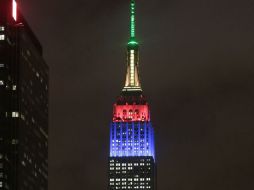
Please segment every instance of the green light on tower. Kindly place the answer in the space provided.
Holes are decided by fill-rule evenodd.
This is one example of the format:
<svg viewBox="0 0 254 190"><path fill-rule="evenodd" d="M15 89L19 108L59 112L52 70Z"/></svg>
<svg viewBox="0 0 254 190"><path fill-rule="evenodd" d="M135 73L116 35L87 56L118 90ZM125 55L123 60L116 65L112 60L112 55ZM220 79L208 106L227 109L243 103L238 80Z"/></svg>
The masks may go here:
<svg viewBox="0 0 254 190"><path fill-rule="evenodd" d="M136 42L135 35L135 31L136 33L135 28L136 24L135 21L136 23L135 18L135 0L131 0L131 4L130 9L131 16L130 31L130 40L128 44L131 45L138 45L138 43Z"/></svg>

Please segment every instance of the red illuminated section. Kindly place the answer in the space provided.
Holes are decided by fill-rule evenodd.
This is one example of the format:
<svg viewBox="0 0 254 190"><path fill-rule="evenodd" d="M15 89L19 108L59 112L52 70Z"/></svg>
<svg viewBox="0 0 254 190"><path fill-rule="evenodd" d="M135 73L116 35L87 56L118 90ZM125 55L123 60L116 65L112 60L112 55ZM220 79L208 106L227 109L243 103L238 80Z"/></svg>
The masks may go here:
<svg viewBox="0 0 254 190"><path fill-rule="evenodd" d="M15 21L17 21L17 5L16 0L12 0L12 16Z"/></svg>
<svg viewBox="0 0 254 190"><path fill-rule="evenodd" d="M126 105L120 105L114 104L113 113L113 122L126 122L145 121L150 121L150 118L149 107L147 104L143 105L134 105L136 104L130 105L126 103Z"/></svg>

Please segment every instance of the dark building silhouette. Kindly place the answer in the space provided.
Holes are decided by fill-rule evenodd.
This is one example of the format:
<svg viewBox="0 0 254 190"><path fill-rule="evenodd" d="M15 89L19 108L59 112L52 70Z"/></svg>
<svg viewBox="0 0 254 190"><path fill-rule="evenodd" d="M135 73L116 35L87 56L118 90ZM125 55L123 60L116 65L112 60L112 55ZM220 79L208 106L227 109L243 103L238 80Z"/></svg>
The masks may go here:
<svg viewBox="0 0 254 190"><path fill-rule="evenodd" d="M139 45L135 36L135 1L131 0L130 13L131 11L130 38L127 47L127 70L125 84L121 93L113 107L113 120L110 126L110 153L108 167L108 190L126 189L137 190L145 189L156 190L156 166L155 157L154 130L150 118L150 111L148 103L143 93L140 82L138 68L139 70Z"/></svg>
<svg viewBox="0 0 254 190"><path fill-rule="evenodd" d="M42 50L40 43L31 30L19 10L15 0L1 0L0 3L0 189L9 190L48 190L48 95L48 67L43 59Z"/></svg>

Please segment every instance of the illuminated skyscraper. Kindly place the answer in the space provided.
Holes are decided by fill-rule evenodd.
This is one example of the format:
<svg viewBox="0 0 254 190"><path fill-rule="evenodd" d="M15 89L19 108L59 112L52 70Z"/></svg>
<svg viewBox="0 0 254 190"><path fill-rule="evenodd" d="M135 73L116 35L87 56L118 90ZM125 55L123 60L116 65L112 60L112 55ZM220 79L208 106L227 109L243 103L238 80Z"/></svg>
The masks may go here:
<svg viewBox="0 0 254 190"><path fill-rule="evenodd" d="M150 112L148 103L143 94L139 77L139 45L136 39L135 30L136 25L135 14L135 0L131 0L130 13L130 39L127 45L127 68L125 84L120 96L117 98L116 102L113 106L113 120L110 126L110 153L108 167L109 177L108 186L109 190L124 189L145 189L156 190L156 170L155 155L154 136L154 132L150 118Z"/></svg>
<svg viewBox="0 0 254 190"><path fill-rule="evenodd" d="M48 143L48 67L43 59L42 48L38 40L35 36L20 12L16 0L0 0L0 190L48 190Z"/></svg>

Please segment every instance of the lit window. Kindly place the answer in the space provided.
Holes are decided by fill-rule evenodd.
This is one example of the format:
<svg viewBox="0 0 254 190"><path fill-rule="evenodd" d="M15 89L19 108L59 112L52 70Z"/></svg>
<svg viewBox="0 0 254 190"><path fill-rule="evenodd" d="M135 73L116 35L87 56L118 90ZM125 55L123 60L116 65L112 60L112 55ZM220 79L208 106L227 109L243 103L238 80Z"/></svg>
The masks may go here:
<svg viewBox="0 0 254 190"><path fill-rule="evenodd" d="M0 40L5 40L5 35L1 34L0 36Z"/></svg>
<svg viewBox="0 0 254 190"><path fill-rule="evenodd" d="M12 117L16 118L19 117L19 113L17 112L12 112Z"/></svg>
<svg viewBox="0 0 254 190"><path fill-rule="evenodd" d="M16 139L12 139L12 143L13 145L18 144L18 140Z"/></svg>
<svg viewBox="0 0 254 190"><path fill-rule="evenodd" d="M4 31L5 29L5 27L4 26L0 26L0 31Z"/></svg>
<svg viewBox="0 0 254 190"><path fill-rule="evenodd" d="M2 80L0 80L0 85L4 85L4 81Z"/></svg>
<svg viewBox="0 0 254 190"><path fill-rule="evenodd" d="M21 115L21 119L24 120L25 120L25 117L22 113Z"/></svg>

